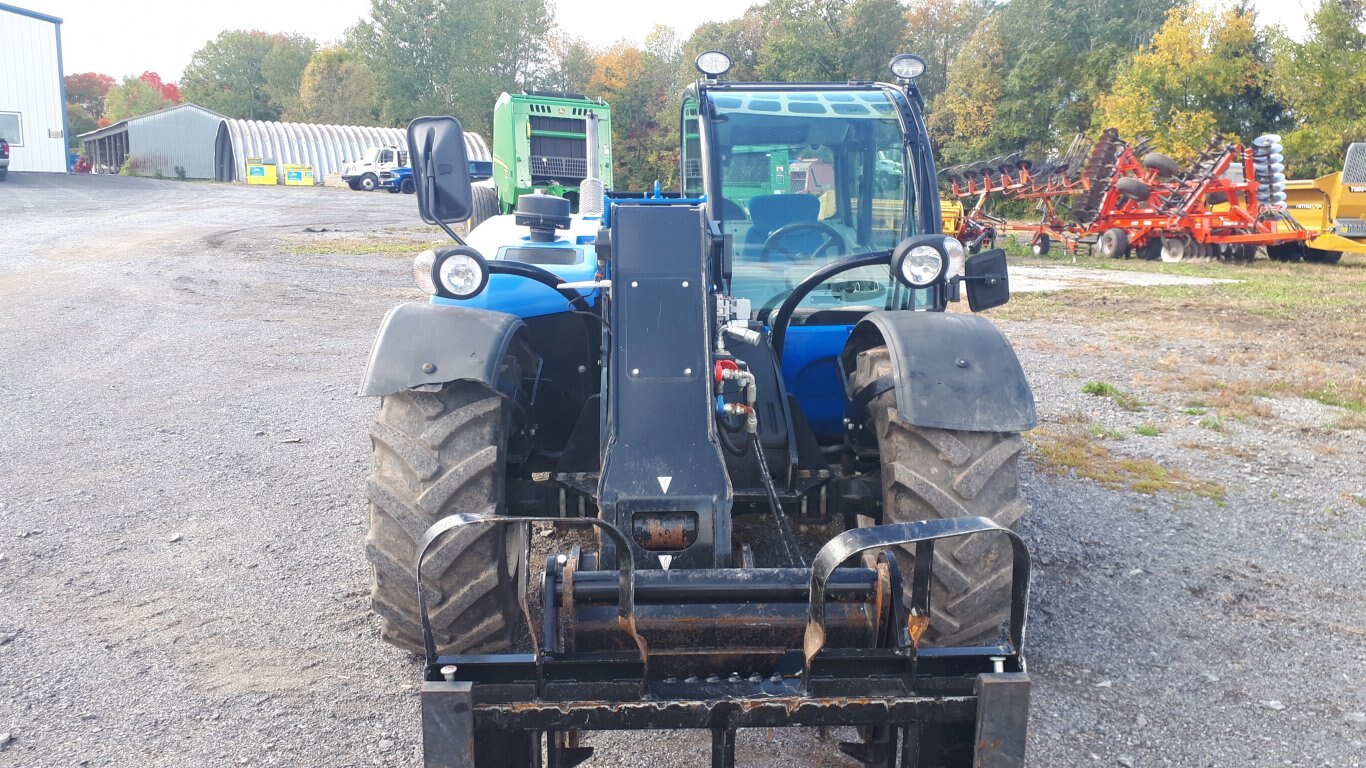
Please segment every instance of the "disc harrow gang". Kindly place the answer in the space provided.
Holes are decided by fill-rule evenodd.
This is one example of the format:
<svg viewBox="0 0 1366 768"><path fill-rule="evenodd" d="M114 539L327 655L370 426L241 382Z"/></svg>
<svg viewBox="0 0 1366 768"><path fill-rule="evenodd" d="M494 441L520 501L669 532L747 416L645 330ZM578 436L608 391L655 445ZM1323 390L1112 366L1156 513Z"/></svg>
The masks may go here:
<svg viewBox="0 0 1366 768"><path fill-rule="evenodd" d="M1146 138L1130 145L1111 127L1094 140L1078 133L1062 158L1036 162L1016 153L947 169L943 172L953 197L975 202L956 224L960 232L991 228L993 232L1004 232L1002 220L985 213L990 196L1016 200L1036 200L1041 221L1025 229L1036 254L1048 253L1054 240L1061 242L1074 254L1080 245L1095 246L1103 256L1168 261L1252 262L1259 247L1266 247L1273 256L1288 246L1296 247L1312 235L1285 212L1285 175L1279 135L1261 135L1248 147L1215 134L1188 167L1163 154L1151 151Z"/></svg>

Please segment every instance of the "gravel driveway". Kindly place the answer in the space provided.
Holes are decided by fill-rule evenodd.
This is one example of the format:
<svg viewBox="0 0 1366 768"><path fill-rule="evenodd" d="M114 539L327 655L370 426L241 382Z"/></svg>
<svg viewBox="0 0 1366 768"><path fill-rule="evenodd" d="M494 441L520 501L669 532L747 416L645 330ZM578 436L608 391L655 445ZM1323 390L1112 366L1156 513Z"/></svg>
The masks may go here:
<svg viewBox="0 0 1366 768"><path fill-rule="evenodd" d="M419 229L413 197L326 189L271 189L126 178L10 174L0 205L0 766L414 766L420 763L415 659L380 642L367 608L368 572L362 550L368 424L377 404L353 396L376 326L389 306L414 296L407 254L327 253L326 242L389 227L394 241L436 239ZM1116 450L1219 485L1222 493L1114 489L1101 482L1026 467L1025 489L1032 506L1025 528L1036 562L1028 654L1034 679L1030 764L1042 766L1366 766L1366 440L1361 429L1332 429L1338 408L1299 398L1276 398L1272 416L1210 432L1175 392L1143 391L1138 376L1149 355L1231 360L1236 339L1178 339L1157 350L1121 331L1075 323L1003 320L1033 382L1044 428L1084 420L1119 434L1157 423L1161 434L1116 441ZM594 736L615 753L589 766L706 765L706 736L690 734ZM740 763L759 766L847 765L814 734L742 733ZM1146 404L1136 412L1081 390L1092 379L1140 390Z"/></svg>

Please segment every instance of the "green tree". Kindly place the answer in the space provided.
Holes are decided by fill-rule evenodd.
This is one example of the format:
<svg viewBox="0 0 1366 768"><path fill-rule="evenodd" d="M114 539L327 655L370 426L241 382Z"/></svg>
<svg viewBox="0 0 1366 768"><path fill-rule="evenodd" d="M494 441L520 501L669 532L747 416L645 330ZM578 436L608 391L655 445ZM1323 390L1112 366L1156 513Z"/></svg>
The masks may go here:
<svg viewBox="0 0 1366 768"><path fill-rule="evenodd" d="M263 81L261 88L271 106L283 115L292 111L297 107L301 92L301 86L305 69L310 63L318 49L317 43L310 38L300 35L276 35L270 50L260 62L260 70Z"/></svg>
<svg viewBox="0 0 1366 768"><path fill-rule="evenodd" d="M918 0L905 12L907 35L903 52L916 54L926 61L927 70L916 82L923 96L930 102L947 87L950 67L970 36L990 14L992 5L988 0ZM999 54L999 43L996 48Z"/></svg>
<svg viewBox="0 0 1366 768"><path fill-rule="evenodd" d="M153 112L176 103L165 96L161 90L151 85L145 79L134 77L125 77L123 81L110 89L106 97L106 117L115 122L126 118Z"/></svg>
<svg viewBox="0 0 1366 768"><path fill-rule="evenodd" d="M586 85L586 94L606 100L612 107L614 168L615 184L618 188L640 190L650 188L657 179L667 188L677 185L676 149L668 146L670 136L676 136L677 129L668 130L673 121L665 118L668 97L660 82L676 78L677 62L658 58L649 52L622 42L595 57L593 72Z"/></svg>
<svg viewBox="0 0 1366 768"><path fill-rule="evenodd" d="M1298 44L1279 31L1272 34L1273 63L1270 88L1289 107L1295 126L1284 134L1287 167L1294 177L1312 177L1340 170L1349 143L1366 139L1366 31L1366 4L1359 0L1325 0L1312 15L1305 41Z"/></svg>
<svg viewBox="0 0 1366 768"><path fill-rule="evenodd" d="M469 129L488 135L491 128L493 107L499 93L533 86L546 67L551 15L547 0L372 0L370 18L348 32L348 47L360 53L381 84L383 121L401 123L419 114L453 114Z"/></svg>
<svg viewBox="0 0 1366 768"><path fill-rule="evenodd" d="M1069 0L1012 0L1000 9L998 26L1005 71L993 134L987 143L988 151L1002 151L1026 148L1037 151L1053 150L1064 137L1090 129L1095 98L1110 89L1115 68L1155 34L1173 0L1094 0L1082 4Z"/></svg>
<svg viewBox="0 0 1366 768"><path fill-rule="evenodd" d="M1094 128L1116 127L1124 137L1150 136L1161 151L1183 160L1193 160L1213 132L1251 139L1244 134L1260 130L1252 125L1268 109L1260 104L1268 67L1258 58L1259 40L1254 11L1233 9L1218 11L1192 6L1172 8L1155 39L1119 68L1109 93L1099 98Z"/></svg>
<svg viewBox="0 0 1366 768"><path fill-rule="evenodd" d="M947 88L934 100L934 108L927 114L927 127L931 135L932 144L938 148L944 163L968 162L984 158L992 148L996 127L998 105L1004 90L1004 60L998 27L1001 17L993 16L983 20L962 44L948 69Z"/></svg>
<svg viewBox="0 0 1366 768"><path fill-rule="evenodd" d="M546 44L550 59L546 71L539 77L539 86L552 91L574 93L582 93L593 73L595 57L597 53L594 48L582 39L558 31L551 34Z"/></svg>
<svg viewBox="0 0 1366 768"><path fill-rule="evenodd" d="M232 117L262 120L278 120L283 109L297 98L299 79L315 45L306 38L269 34L259 31L233 30L223 32L195 52L186 68L180 84L185 99ZM308 56L299 57L302 50L308 50ZM272 73L267 79L266 68Z"/></svg>
<svg viewBox="0 0 1366 768"><path fill-rule="evenodd" d="M99 126L97 122L82 105L68 102L65 106L67 119L67 124L69 131L67 136L69 149L77 149L81 143L78 138L80 134L94 130Z"/></svg>
<svg viewBox="0 0 1366 768"><path fill-rule="evenodd" d="M717 50L726 53L732 59L732 67L725 77L738 81L752 81L758 79L758 58L767 41L771 27L768 23L762 6L751 6L740 18L723 22L711 22L700 25L684 44L680 65L681 82L689 82L698 77L694 64L697 55L708 50Z"/></svg>
<svg viewBox="0 0 1366 768"><path fill-rule="evenodd" d="M327 48L314 54L303 73L296 106L285 114L286 119L342 125L372 125L377 121L380 109L379 81L358 56L342 48Z"/></svg>
<svg viewBox="0 0 1366 768"><path fill-rule="evenodd" d="M763 79L829 81L853 79L888 79L886 65L900 49L906 36L906 11L898 0L770 0L761 10L770 31L759 54L758 73Z"/></svg>

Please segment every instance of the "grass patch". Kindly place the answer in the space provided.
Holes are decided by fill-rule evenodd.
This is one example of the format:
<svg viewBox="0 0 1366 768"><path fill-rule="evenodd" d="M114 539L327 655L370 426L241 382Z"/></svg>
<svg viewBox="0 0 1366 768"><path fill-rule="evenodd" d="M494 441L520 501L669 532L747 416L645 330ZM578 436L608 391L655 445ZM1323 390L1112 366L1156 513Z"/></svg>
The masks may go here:
<svg viewBox="0 0 1366 768"><path fill-rule="evenodd" d="M1356 413L1366 413L1366 401L1345 395L1335 389L1325 388L1304 391L1304 396L1325 405L1343 408Z"/></svg>
<svg viewBox="0 0 1366 768"><path fill-rule="evenodd" d="M1117 456L1107 447L1080 433L1073 427L1039 427L1027 434L1034 451L1036 468L1057 474L1070 474L1093 481L1107 488L1118 490L1129 490L1149 495L1161 492L1188 493L1219 501L1225 498L1225 490L1221 485L1195 477L1181 470L1165 467L1153 461Z"/></svg>
<svg viewBox="0 0 1366 768"><path fill-rule="evenodd" d="M1156 437L1161 434L1161 430L1150 424L1143 424L1135 427L1135 433L1141 436L1150 437Z"/></svg>
<svg viewBox="0 0 1366 768"><path fill-rule="evenodd" d="M1103 439L1121 440L1125 438L1124 433L1119 430L1100 424L1090 424L1087 429L1087 433L1093 437Z"/></svg>
<svg viewBox="0 0 1366 768"><path fill-rule="evenodd" d="M1204 416L1208 411L1208 406L1191 405L1181 410L1181 412L1186 415L1197 416Z"/></svg>
<svg viewBox="0 0 1366 768"><path fill-rule="evenodd" d="M1125 410L1139 410L1144 407L1144 403L1137 397L1121 390L1108 383L1096 381L1088 381L1082 386L1081 391L1087 394L1111 399L1117 406Z"/></svg>
<svg viewBox="0 0 1366 768"><path fill-rule="evenodd" d="M418 241L354 238L331 238L327 239L311 238L299 238L287 241L284 246L292 253L304 255L404 255L415 256L423 250L443 245L443 241Z"/></svg>
<svg viewBox="0 0 1366 768"><path fill-rule="evenodd" d="M1227 434L1230 430L1226 419L1217 413L1206 416L1198 422L1198 426L1205 429L1223 434Z"/></svg>

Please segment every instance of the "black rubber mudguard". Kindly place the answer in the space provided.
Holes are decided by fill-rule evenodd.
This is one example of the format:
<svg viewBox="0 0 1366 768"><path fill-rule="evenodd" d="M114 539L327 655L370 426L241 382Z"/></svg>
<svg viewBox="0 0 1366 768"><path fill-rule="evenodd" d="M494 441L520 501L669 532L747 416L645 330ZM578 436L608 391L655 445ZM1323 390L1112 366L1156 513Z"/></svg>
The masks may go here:
<svg viewBox="0 0 1366 768"><path fill-rule="evenodd" d="M840 356L847 394L857 410L886 389L895 387L899 418L915 426L983 432L1024 432L1036 426L1037 418L1033 393L1010 343L995 325L981 316L937 312L881 311L868 314L856 327ZM857 392L847 390L860 352L884 344L889 348L893 374Z"/></svg>
<svg viewBox="0 0 1366 768"><path fill-rule="evenodd" d="M480 381L497 390L501 367L514 337L525 326L518 316L487 310L412 302L395 306L386 316L380 327L358 394L362 396L384 396L418 386L461 380Z"/></svg>

